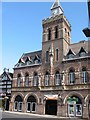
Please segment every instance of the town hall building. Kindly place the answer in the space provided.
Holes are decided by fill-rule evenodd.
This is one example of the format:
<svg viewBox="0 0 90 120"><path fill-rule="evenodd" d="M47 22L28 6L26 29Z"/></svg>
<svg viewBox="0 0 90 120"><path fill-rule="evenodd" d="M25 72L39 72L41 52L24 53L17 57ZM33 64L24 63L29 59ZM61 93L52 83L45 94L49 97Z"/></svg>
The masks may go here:
<svg viewBox="0 0 90 120"><path fill-rule="evenodd" d="M71 43L71 26L64 14L64 12L59 2L59 0L55 0L51 8L51 16L48 18L43 20L42 23L43 30L42 37L42 50L23 54L16 65L14 66L14 70L12 88L11 98L10 105L10 111L27 112L39 114L58 115L56 116L65 117L72 117L89 118L90 116L90 50L88 46L89 46L90 41L86 41L84 40L77 43Z"/></svg>

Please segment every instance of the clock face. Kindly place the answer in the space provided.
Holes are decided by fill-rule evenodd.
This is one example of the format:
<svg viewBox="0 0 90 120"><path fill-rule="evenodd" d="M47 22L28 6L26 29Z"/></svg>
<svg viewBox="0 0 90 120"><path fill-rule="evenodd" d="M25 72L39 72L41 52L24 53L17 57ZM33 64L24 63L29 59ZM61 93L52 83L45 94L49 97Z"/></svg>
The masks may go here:
<svg viewBox="0 0 90 120"><path fill-rule="evenodd" d="M54 15L57 14L58 10L56 9L52 11L54 12L53 13Z"/></svg>

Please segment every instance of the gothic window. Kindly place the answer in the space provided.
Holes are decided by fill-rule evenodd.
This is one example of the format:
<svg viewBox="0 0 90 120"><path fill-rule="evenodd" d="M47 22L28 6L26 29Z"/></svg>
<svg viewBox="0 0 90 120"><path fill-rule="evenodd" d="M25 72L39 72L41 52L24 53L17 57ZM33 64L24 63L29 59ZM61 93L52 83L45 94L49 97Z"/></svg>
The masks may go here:
<svg viewBox="0 0 90 120"><path fill-rule="evenodd" d="M33 84L33 86L38 86L38 74L36 73L34 73Z"/></svg>
<svg viewBox="0 0 90 120"><path fill-rule="evenodd" d="M58 49L56 49L56 61L58 61Z"/></svg>
<svg viewBox="0 0 90 120"><path fill-rule="evenodd" d="M27 72L25 75L25 86L27 86L28 88L29 84L29 74Z"/></svg>
<svg viewBox="0 0 90 120"><path fill-rule="evenodd" d="M51 29L48 29L48 40L51 40Z"/></svg>
<svg viewBox="0 0 90 120"><path fill-rule="evenodd" d="M49 58L49 51L46 51L46 62L48 62Z"/></svg>
<svg viewBox="0 0 90 120"><path fill-rule="evenodd" d="M86 70L86 68L82 68L82 81L83 83L87 83L88 81L88 74Z"/></svg>
<svg viewBox="0 0 90 120"><path fill-rule="evenodd" d="M17 87L20 87L21 85L21 74L18 74L17 79Z"/></svg>
<svg viewBox="0 0 90 120"><path fill-rule="evenodd" d="M75 82L75 73L73 69L72 68L69 72L69 82L70 84L74 84Z"/></svg>
<svg viewBox="0 0 90 120"><path fill-rule="evenodd" d="M49 86L50 76L48 72L46 72L45 77L45 86Z"/></svg>
<svg viewBox="0 0 90 120"><path fill-rule="evenodd" d="M55 75L55 85L60 85L61 84L60 75L59 71L57 71Z"/></svg>
<svg viewBox="0 0 90 120"><path fill-rule="evenodd" d="M56 26L55 29L55 38L58 38L58 26Z"/></svg>

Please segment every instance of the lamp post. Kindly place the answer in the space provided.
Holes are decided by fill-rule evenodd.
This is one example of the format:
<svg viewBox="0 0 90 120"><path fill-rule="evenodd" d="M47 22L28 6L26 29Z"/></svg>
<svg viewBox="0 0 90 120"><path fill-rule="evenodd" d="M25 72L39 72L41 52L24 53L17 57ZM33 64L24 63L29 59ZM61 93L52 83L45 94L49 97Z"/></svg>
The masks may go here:
<svg viewBox="0 0 90 120"><path fill-rule="evenodd" d="M90 37L90 0L88 0L88 12L89 20L88 27L83 29L83 33L84 33L86 37Z"/></svg>

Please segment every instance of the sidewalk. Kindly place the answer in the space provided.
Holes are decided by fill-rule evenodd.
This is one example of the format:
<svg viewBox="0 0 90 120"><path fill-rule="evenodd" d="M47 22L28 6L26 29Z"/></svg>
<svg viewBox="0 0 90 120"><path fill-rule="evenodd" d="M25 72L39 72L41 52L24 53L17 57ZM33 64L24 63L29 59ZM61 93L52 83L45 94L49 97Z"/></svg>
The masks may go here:
<svg viewBox="0 0 90 120"><path fill-rule="evenodd" d="M60 120L64 119L65 120L85 120L87 119L82 119L69 117L63 117L52 115L42 115L33 113L29 113L19 112L7 111L3 111L5 112L15 114L24 115L22 114L33 116L37 116L41 118L59 118Z"/></svg>

